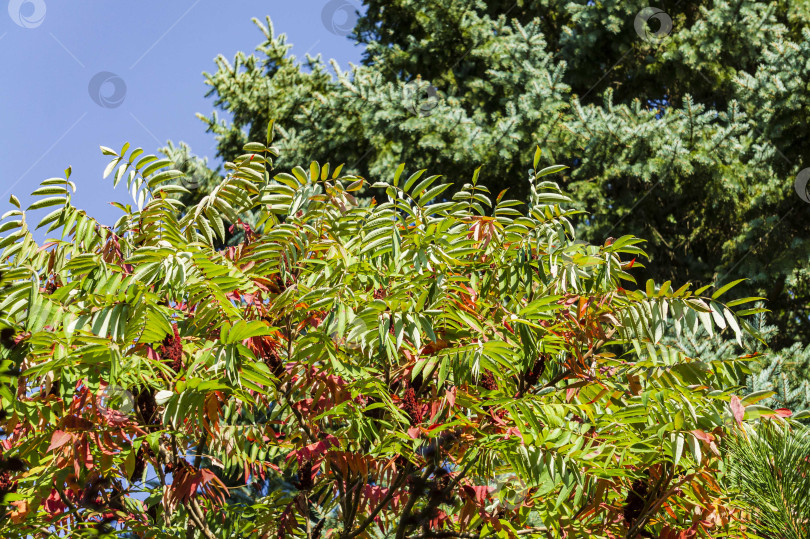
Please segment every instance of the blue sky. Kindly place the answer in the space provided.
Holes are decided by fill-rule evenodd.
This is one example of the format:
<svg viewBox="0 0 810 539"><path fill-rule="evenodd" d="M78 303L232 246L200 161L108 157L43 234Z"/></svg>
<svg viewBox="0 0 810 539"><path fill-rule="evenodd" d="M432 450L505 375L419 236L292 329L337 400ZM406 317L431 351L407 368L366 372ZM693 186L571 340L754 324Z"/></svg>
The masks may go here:
<svg viewBox="0 0 810 539"><path fill-rule="evenodd" d="M353 23L343 6L360 6L357 0L236 1L194 0L115 2L96 0L7 0L8 10L0 9L0 124L4 130L0 150L0 213L10 209L9 193L17 195L25 207L31 202L29 195L44 178L61 177L69 164L78 188L73 204L110 225L121 213L107 203L114 200L129 201L127 192L100 178L108 159L101 155L99 145L121 148L125 141L153 153L168 140L188 142L194 154L214 160L215 140L195 114L213 111L213 101L204 97L207 90L202 73L215 71L214 59L219 53L230 59L240 50L252 53L263 37L250 18L270 16L278 33L286 33L294 54L302 60L306 52L338 60L342 70L359 61L363 50L341 33ZM94 91L89 90L95 77Z"/></svg>

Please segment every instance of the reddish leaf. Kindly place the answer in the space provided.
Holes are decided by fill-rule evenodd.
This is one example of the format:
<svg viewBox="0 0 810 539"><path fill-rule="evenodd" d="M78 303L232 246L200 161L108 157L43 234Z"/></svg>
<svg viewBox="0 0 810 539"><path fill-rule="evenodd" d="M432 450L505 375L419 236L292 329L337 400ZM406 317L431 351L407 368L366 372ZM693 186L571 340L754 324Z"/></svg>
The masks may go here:
<svg viewBox="0 0 810 539"><path fill-rule="evenodd" d="M294 455L297 459L299 465L306 461L310 461L317 462L320 456L321 456L329 449L334 446L339 447L339 443L336 437L329 435L325 439L307 446L291 453L288 459L292 458Z"/></svg>
<svg viewBox="0 0 810 539"><path fill-rule="evenodd" d="M738 396L734 395L731 399L729 406L739 426L742 426L742 422L744 417L745 408Z"/></svg>
<svg viewBox="0 0 810 539"><path fill-rule="evenodd" d="M483 485L480 486L476 485L463 485L461 488L461 493L469 499L473 501L478 505L481 506L485 505L489 494L490 487Z"/></svg>
<svg viewBox="0 0 810 539"><path fill-rule="evenodd" d="M707 443L711 443L714 439L714 436L703 431L699 429L695 429L690 432L698 439Z"/></svg>
<svg viewBox="0 0 810 539"><path fill-rule="evenodd" d="M53 515L64 512L67 508L67 507L62 501L56 489L53 489L44 503L44 507L45 511L51 515Z"/></svg>
<svg viewBox="0 0 810 539"><path fill-rule="evenodd" d="M60 447L67 443L72 438L71 434L64 431L56 430L53 434L51 443L49 447L48 446L48 451L51 451Z"/></svg>
<svg viewBox="0 0 810 539"><path fill-rule="evenodd" d="M457 391L454 385L452 388L446 391L446 400L448 404L449 409L452 410L455 405L456 395Z"/></svg>

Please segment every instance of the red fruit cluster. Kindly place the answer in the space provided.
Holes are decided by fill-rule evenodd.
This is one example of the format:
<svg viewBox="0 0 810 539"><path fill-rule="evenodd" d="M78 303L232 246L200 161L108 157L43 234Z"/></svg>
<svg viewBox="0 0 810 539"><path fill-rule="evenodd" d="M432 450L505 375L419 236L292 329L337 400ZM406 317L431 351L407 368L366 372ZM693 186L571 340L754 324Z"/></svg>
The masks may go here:
<svg viewBox="0 0 810 539"><path fill-rule="evenodd" d="M284 364L278 352L278 344L266 338L261 338L257 339L253 339L257 354L270 369L274 376L279 377L283 374L284 368Z"/></svg>
<svg viewBox="0 0 810 539"><path fill-rule="evenodd" d="M147 387L142 387L138 388L133 388L129 391L136 394L135 405L137 411L144 425L152 425L157 418L156 416L157 406L154 395L154 390Z"/></svg>
<svg viewBox="0 0 810 539"><path fill-rule="evenodd" d="M3 496L8 493L16 492L17 488L17 481L13 480L10 472L18 472L23 471L24 467L23 461L15 457L10 458L6 458L0 449L0 501L2 501Z"/></svg>
<svg viewBox="0 0 810 539"><path fill-rule="evenodd" d="M140 481L143 476L143 473L146 467L147 462L147 458L149 454L149 450L147 444L142 444L139 449L136 455L135 462L134 470L130 480L134 482L135 481Z"/></svg>
<svg viewBox="0 0 810 539"><path fill-rule="evenodd" d="M313 487L312 473L313 467L311 461L307 461L299 467L297 474L298 484L299 490L306 491L311 490Z"/></svg>
<svg viewBox="0 0 810 539"><path fill-rule="evenodd" d="M409 387L405 392L401 402L401 409L410 417L412 426L422 422L423 418L422 409L416 398L414 387Z"/></svg>
<svg viewBox="0 0 810 539"><path fill-rule="evenodd" d="M492 372L487 370L480 378L478 384L482 388L492 391L498 389L498 384Z"/></svg>
<svg viewBox="0 0 810 539"><path fill-rule="evenodd" d="M431 486L429 494L429 503L436 505L442 503L451 504L455 501L451 491L446 491L452 482L452 476L445 470L441 468L435 473L435 479Z"/></svg>
<svg viewBox="0 0 810 539"><path fill-rule="evenodd" d="M625 521L628 526L632 526L635 521L641 514L643 510L648 493L648 485L646 479L638 479L633 483L624 505L623 514Z"/></svg>
<svg viewBox="0 0 810 539"><path fill-rule="evenodd" d="M525 373L524 378L527 387L531 387L535 385L545 370L546 363L550 357L548 354L542 353L538 358L530 369Z"/></svg>
<svg viewBox="0 0 810 539"><path fill-rule="evenodd" d="M17 488L17 481L12 481L10 473L3 471L5 472L0 473L0 498L1 500L4 494L16 492Z"/></svg>
<svg viewBox="0 0 810 539"><path fill-rule="evenodd" d="M280 356L276 350L271 350L264 358L266 363L270 368L272 373L277 377L281 377L284 371L284 364L282 361Z"/></svg>
<svg viewBox="0 0 810 539"><path fill-rule="evenodd" d="M161 359L176 372L180 371L182 367L182 344L176 323L173 327L174 336L168 336L163 340L161 348Z"/></svg>
<svg viewBox="0 0 810 539"><path fill-rule="evenodd" d="M375 289L373 293L373 297L376 299L382 299L386 297L387 295L386 290L382 288L377 288L379 289Z"/></svg>
<svg viewBox="0 0 810 539"><path fill-rule="evenodd" d="M319 539L323 530L326 520L325 518L322 518L313 530L312 535L312 539Z"/></svg>

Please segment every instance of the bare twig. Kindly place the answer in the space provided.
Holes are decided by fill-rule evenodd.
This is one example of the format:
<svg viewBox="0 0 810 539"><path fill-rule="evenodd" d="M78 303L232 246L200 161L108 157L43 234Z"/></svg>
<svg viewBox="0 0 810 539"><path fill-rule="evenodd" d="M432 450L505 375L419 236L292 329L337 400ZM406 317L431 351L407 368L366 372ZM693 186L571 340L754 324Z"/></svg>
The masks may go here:
<svg viewBox="0 0 810 539"><path fill-rule="evenodd" d="M217 539L215 535L210 530L205 522L204 515L197 501L192 496L187 505L188 512L190 517L201 532L207 539Z"/></svg>
<svg viewBox="0 0 810 539"><path fill-rule="evenodd" d="M350 505L350 513L348 518L347 523L346 529L351 529L358 509L361 498L362 493L361 486L363 482L363 477L360 475L351 490L354 491L352 503Z"/></svg>

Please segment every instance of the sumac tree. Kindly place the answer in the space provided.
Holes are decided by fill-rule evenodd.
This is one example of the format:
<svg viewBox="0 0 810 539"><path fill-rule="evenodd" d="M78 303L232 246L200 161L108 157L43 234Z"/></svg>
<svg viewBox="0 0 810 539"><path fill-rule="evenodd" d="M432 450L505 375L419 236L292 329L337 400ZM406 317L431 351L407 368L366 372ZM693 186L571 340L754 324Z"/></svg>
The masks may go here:
<svg viewBox="0 0 810 539"><path fill-rule="evenodd" d="M73 206L70 174L43 182L31 207L7 212L0 225L2 323L10 348L0 351L2 364L18 374L0 386L4 419L3 457L17 464L0 477L5 498L2 537L83 535L118 529L143 537L396 537L686 537L692 534L735 533L739 523L716 479L725 425L762 415L787 414L758 407L755 414L732 393L745 369L743 357L702 361L662 342L666 332L747 331L742 318L757 309L732 311L753 298L720 302L729 285L710 292L650 282L631 292L621 286L644 253L631 235L592 246L574 239L569 199L545 177L561 167L530 171L529 205L492 194L474 178L451 197L438 177L398 168L375 185L378 199L363 206L353 196L366 182L317 163L281 174L271 168L278 151L268 143L249 143L219 184L195 205L183 206L172 163L125 146L119 151L101 148L112 160L104 175L126 184L133 197L114 226L105 226ZM56 237L38 245L28 220L32 210L52 209L38 224ZM217 250L230 222L245 232L242 244ZM238 217L250 211L259 224L249 229Z"/></svg>

